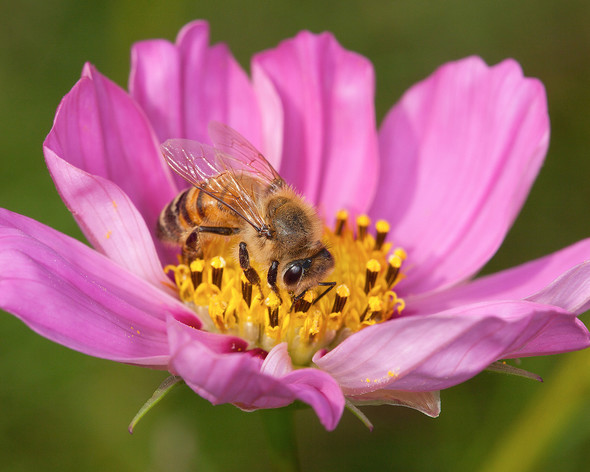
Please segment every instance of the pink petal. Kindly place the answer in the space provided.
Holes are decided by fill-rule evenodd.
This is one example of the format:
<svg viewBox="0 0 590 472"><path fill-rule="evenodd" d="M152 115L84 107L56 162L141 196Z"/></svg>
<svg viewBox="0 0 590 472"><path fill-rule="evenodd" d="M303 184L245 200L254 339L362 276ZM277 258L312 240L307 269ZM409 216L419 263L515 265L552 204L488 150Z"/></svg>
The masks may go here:
<svg viewBox="0 0 590 472"><path fill-rule="evenodd" d="M319 205L320 209L328 219L332 219L337 210L345 208L354 213L365 212L372 199L377 177L377 144L374 105L374 77L372 64L360 55L344 50L330 34L315 35L308 32L302 32L293 39L282 42L276 49L261 53L254 57L252 68L258 85L268 79L274 86L281 100L284 113L284 129L274 129L274 133L284 133L280 174L312 202Z"/></svg>
<svg viewBox="0 0 590 472"><path fill-rule="evenodd" d="M430 77L409 90L387 116L380 131L380 149L382 161L378 193L371 211L372 216L390 219L393 230L391 239L407 251L409 269L402 289L406 293L419 293L453 284L474 274L496 251L521 207L543 161L548 144L549 126L545 93L542 84L538 80L524 78L518 64L510 59L490 68L480 58L472 57L442 66Z"/></svg>
<svg viewBox="0 0 590 472"><path fill-rule="evenodd" d="M563 274L549 285L527 299L537 303L558 306L566 310L577 314L581 314L590 309L590 260L571 269L567 272Z"/></svg>
<svg viewBox="0 0 590 472"><path fill-rule="evenodd" d="M78 224L93 247L121 266L153 284L158 288L172 292L168 285L168 280L164 273L153 243L152 237L143 219L127 195L115 184L101 177L89 174L69 164L58 156L50 148L44 148L48 168L65 204L72 212Z"/></svg>
<svg viewBox="0 0 590 472"><path fill-rule="evenodd" d="M285 406L296 400L304 401L313 407L324 426L328 429L334 429L343 411L344 399L336 382L326 373L313 369L300 369L275 378L275 374L284 373L289 370L282 367L277 370L268 366L266 373L261 370L263 362L257 357L248 355L236 349L215 349L211 347L213 337L229 338L228 336L216 335L193 329L173 319L169 319L168 330L171 349L171 370L180 375L193 390L214 404L233 403L244 409L273 408ZM281 358L285 361L283 351L272 355ZM281 362L275 359L274 363Z"/></svg>
<svg viewBox="0 0 590 472"><path fill-rule="evenodd" d="M385 404L390 405L403 406L415 409L431 417L438 417L441 410L440 391L426 392L417 392L383 389L381 389L360 395L347 397L356 405L381 405Z"/></svg>
<svg viewBox="0 0 590 472"><path fill-rule="evenodd" d="M552 354L557 354L585 348L590 344L588 331L583 322L575 318L557 317L552 319L540 329L532 339L527 339L526 342L517 342L502 355L502 359L528 357Z"/></svg>
<svg viewBox="0 0 590 472"><path fill-rule="evenodd" d="M422 314L439 312L450 308L480 301L529 299L543 304L554 305L569 311L579 314L586 310L590 292L587 264L583 262L590 259L590 239L587 239L544 257L498 273L479 278L471 282L448 289L437 293L408 298L405 314Z"/></svg>
<svg viewBox="0 0 590 472"><path fill-rule="evenodd" d="M284 129L284 112L280 97L272 82L262 69L258 66L256 62L252 63L252 74L254 87L258 100L261 112L262 128L262 143L259 149L276 170L281 168L283 144L283 133L280 131Z"/></svg>
<svg viewBox="0 0 590 472"><path fill-rule="evenodd" d="M129 80L129 88L130 94L143 109L149 120L157 136L160 143L172 137L183 137L183 130L181 76L181 69L180 58L176 46L165 40L148 40L136 43L132 46L131 55L131 70Z"/></svg>
<svg viewBox="0 0 590 472"><path fill-rule="evenodd" d="M45 152L50 151L74 166L90 174L102 177L115 183L126 193L145 220L151 231L155 232L157 218L162 209L176 194L177 190L170 173L159 151L159 144L143 113L124 91L99 73L92 66L86 65L82 78L64 98L56 114L54 125L44 144ZM58 180L56 184L61 194L67 193ZM74 211L73 202L69 202Z"/></svg>
<svg viewBox="0 0 590 472"><path fill-rule="evenodd" d="M526 301L508 302L501 301L459 307L433 315L398 318L383 324L367 328L351 336L323 357L315 356L314 362L338 381L346 395L357 395L385 388L400 390L423 391L441 390L462 382L475 375L498 359L509 357L516 352L529 353L529 346L544 347L547 351L535 351L535 355L580 349L590 345L590 335L572 314L556 307L541 305ZM558 349L542 341L547 335L557 342ZM558 334L551 330L559 325Z"/></svg>
<svg viewBox="0 0 590 472"><path fill-rule="evenodd" d="M176 316L187 316L190 312L180 303L81 243L33 220L4 210L0 210L0 306L18 317L39 334L68 347L93 356L142 365L162 366L167 364L169 351L166 334L165 316L172 313Z"/></svg>
<svg viewBox="0 0 590 472"><path fill-rule="evenodd" d="M209 27L205 21L195 21L184 27L179 34L175 46L163 40L141 42L134 45L132 53L132 68L129 87L132 95L143 108L156 129L161 143L169 138L186 138L208 143L207 125L212 120L224 123L237 130L257 146L261 144L259 111L254 91L246 74L223 43L209 47Z"/></svg>

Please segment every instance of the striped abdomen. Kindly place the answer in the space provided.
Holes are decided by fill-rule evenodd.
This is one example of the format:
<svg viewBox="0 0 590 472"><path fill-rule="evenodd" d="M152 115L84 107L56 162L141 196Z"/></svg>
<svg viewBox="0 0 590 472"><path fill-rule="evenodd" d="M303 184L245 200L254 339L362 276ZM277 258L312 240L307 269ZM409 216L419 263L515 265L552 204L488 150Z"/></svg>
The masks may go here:
<svg viewBox="0 0 590 472"><path fill-rule="evenodd" d="M158 221L157 235L160 240L179 245L184 245L187 238L194 229L201 226L227 228L238 228L242 226L238 217L224 205L198 188L193 187L179 193L163 210Z"/></svg>

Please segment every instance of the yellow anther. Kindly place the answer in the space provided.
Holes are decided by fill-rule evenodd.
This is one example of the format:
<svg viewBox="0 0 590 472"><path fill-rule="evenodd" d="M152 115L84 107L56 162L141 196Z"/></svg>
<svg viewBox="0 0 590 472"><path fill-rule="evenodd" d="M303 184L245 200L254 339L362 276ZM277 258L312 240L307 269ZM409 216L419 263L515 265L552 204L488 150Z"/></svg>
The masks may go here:
<svg viewBox="0 0 590 472"><path fill-rule="evenodd" d="M366 267L366 269L371 272L377 272L377 273L381 270L381 266L379 262L375 259L371 259L367 262Z"/></svg>
<svg viewBox="0 0 590 472"><path fill-rule="evenodd" d="M337 212L336 217L339 220L347 220L348 218L348 211L344 209L342 209Z"/></svg>
<svg viewBox="0 0 590 472"><path fill-rule="evenodd" d="M224 258L220 256L215 256L211 261L211 267L215 269L221 269L225 268L226 264L225 260Z"/></svg>
<svg viewBox="0 0 590 472"><path fill-rule="evenodd" d="M390 227L389 223L385 220L378 220L376 223L375 227L378 233L379 232L388 233L390 229Z"/></svg>
<svg viewBox="0 0 590 472"><path fill-rule="evenodd" d="M350 295L350 290L347 285L343 284L340 284L336 289L336 294L341 297L344 298L348 298Z"/></svg>
<svg viewBox="0 0 590 472"><path fill-rule="evenodd" d="M406 259L407 258L407 254L405 250L402 248L397 248L394 250L394 254L398 256L402 261Z"/></svg>
<svg viewBox="0 0 590 472"><path fill-rule="evenodd" d="M398 269L402 266L403 260L398 254L394 253L388 258L388 263L393 267Z"/></svg>
<svg viewBox="0 0 590 472"><path fill-rule="evenodd" d="M192 272L202 272L204 269L205 265L205 261L202 259L196 259L191 262L189 267Z"/></svg>

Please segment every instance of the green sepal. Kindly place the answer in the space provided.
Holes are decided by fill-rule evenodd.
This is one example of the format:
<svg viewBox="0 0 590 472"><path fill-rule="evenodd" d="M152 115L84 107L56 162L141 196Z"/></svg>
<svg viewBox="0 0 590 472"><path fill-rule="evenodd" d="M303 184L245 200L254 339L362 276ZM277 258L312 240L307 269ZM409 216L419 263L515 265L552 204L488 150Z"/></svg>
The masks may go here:
<svg viewBox="0 0 590 472"><path fill-rule="evenodd" d="M348 410L355 416L371 431L373 430L373 425L366 415L356 406L350 401L351 400L346 399L345 405Z"/></svg>
<svg viewBox="0 0 590 472"><path fill-rule="evenodd" d="M543 382L543 379L538 375L505 363L502 361L497 361L490 365L485 370L493 372L502 373L530 379L540 382Z"/></svg>
<svg viewBox="0 0 590 472"><path fill-rule="evenodd" d="M128 427L129 434L133 434L134 429L138 422L149 411L167 394L179 383L183 383L183 379L181 377L172 375L163 381L153 394L140 409L134 417Z"/></svg>

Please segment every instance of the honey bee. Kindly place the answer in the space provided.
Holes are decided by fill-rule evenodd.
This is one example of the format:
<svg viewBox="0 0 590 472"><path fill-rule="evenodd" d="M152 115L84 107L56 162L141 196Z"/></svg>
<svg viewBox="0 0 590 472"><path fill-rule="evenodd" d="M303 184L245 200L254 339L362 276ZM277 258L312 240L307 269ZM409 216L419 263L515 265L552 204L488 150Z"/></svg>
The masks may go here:
<svg viewBox="0 0 590 472"><path fill-rule="evenodd" d="M237 259L248 281L259 288L262 293L260 276L250 264L250 257L261 267L267 267L267 283L278 296L280 288L288 291L294 301L298 299L309 289L318 285L329 286L322 296L334 286L336 282L321 282L334 268L333 256L321 241L322 223L314 208L283 180L274 168L254 146L236 131L220 123L212 122L208 128L214 147L184 139L169 139L161 147L164 157L171 168L193 186L183 191L165 207L160 216L157 231L159 239L182 247L183 258L188 262L203 256L203 251L211 237L225 237L233 240L238 239Z"/></svg>

